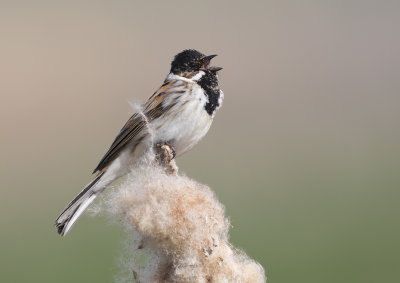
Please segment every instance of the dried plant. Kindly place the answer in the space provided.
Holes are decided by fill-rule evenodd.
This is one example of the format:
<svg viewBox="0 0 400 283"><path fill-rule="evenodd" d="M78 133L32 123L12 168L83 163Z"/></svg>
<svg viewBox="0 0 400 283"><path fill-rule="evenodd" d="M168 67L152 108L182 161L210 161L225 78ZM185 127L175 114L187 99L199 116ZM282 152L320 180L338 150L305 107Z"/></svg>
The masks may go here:
<svg viewBox="0 0 400 283"><path fill-rule="evenodd" d="M230 224L224 213L224 207L216 198L213 192L210 188L184 176L179 175L169 147L164 145L158 148L157 162L145 160L131 172L126 180L115 188L107 197L105 203L106 209L113 219L118 219L122 224L128 235L127 239L124 265L124 269L129 270L129 278L119 279L124 282L248 282L265 282L266 278L262 266L248 257L242 252L232 247L228 240L228 235Z"/></svg>

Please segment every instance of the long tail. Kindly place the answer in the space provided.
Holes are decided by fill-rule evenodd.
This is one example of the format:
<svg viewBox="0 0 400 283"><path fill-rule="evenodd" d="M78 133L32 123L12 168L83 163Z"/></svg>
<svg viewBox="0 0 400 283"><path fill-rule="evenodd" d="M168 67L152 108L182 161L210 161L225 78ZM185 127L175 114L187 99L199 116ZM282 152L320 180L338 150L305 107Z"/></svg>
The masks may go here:
<svg viewBox="0 0 400 283"><path fill-rule="evenodd" d="M59 234L63 236L66 235L78 218L93 201L105 188L110 182L99 182L105 171L100 174L83 189L69 204L57 218L55 224Z"/></svg>

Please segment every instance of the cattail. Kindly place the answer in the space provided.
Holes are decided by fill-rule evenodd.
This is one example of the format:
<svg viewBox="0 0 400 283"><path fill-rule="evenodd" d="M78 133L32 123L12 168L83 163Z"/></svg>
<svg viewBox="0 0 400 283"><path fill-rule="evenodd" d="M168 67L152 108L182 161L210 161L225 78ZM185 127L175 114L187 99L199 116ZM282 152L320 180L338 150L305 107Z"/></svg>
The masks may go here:
<svg viewBox="0 0 400 283"><path fill-rule="evenodd" d="M224 206L218 201L210 188L184 176L178 175L175 163L171 158L170 147L162 146L157 158L159 162L149 161L144 161L130 173L125 181L117 186L107 197L105 204L107 212L121 223L127 233L124 268L129 276L121 281L146 283L153 282L266 282L263 267L248 257L242 252L232 247L228 235L230 224L224 213Z"/></svg>

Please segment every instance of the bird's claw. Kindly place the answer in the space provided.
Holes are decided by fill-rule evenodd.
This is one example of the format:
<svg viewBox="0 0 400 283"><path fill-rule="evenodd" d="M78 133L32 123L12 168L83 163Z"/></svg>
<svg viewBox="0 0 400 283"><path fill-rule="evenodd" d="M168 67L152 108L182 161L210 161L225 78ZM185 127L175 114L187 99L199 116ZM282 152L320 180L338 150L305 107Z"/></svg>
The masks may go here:
<svg viewBox="0 0 400 283"><path fill-rule="evenodd" d="M156 146L156 159L160 165L162 165L165 169L167 173L172 174L177 174L178 169L177 167L174 159L176 155L175 149L171 145L166 142L161 142L163 143L157 143Z"/></svg>

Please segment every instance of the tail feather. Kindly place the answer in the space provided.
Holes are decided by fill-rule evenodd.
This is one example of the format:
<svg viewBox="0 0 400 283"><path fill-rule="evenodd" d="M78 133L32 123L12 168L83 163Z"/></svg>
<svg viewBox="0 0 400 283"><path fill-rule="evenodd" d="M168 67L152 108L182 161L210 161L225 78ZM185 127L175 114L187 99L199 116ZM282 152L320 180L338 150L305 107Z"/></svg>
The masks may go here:
<svg viewBox="0 0 400 283"><path fill-rule="evenodd" d="M102 187L96 187L96 185L104 174L104 171L100 174L83 189L68 205L57 218L55 224L59 234L63 236L67 234L67 233L78 218L93 201L97 196L97 195L103 191L107 184L103 184Z"/></svg>

